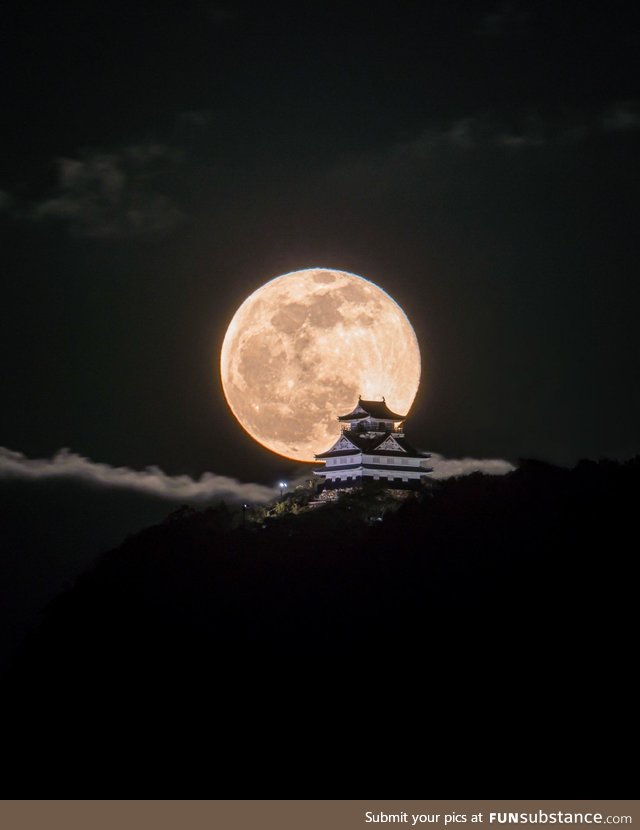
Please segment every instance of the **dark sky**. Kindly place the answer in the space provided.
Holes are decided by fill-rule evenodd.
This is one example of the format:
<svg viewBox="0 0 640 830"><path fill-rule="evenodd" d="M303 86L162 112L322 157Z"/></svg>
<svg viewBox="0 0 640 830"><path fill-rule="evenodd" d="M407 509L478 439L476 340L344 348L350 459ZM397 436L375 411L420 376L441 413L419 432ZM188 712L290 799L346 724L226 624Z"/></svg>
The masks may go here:
<svg viewBox="0 0 640 830"><path fill-rule="evenodd" d="M114 4L61 3L44 12L30 4L8 3L2 13L3 145L0 169L3 289L0 444L33 457L49 456L62 446L104 463L137 468L156 463L171 473L216 473L269 483L290 468L246 437L227 410L214 368L226 325L243 298L268 279L289 270L317 265L353 270L385 288L406 311L418 334L425 370L409 431L418 445L450 456L537 457L568 464L582 457L628 457L640 449L638 298L640 98L639 79L640 31L631 4L358 2L251 6L202 2Z"/></svg>
<svg viewBox="0 0 640 830"><path fill-rule="evenodd" d="M0 247L2 286L0 447L40 460L65 447L97 463L134 469L158 464L168 475L213 473L268 485L307 469L269 453L247 437L226 408L216 369L225 327L244 298L268 279L298 267L323 266L353 271L378 283L404 308L419 336L425 373L407 432L415 445L450 457L537 458L570 465L583 457L628 458L640 451L640 356L638 348L638 283L640 160L640 29L633 4L508 2L355 3L248 4L157 0L131 3L5 3L0 11L3 130L0 160ZM1 581L18 623L99 551L176 506L68 481L61 487L34 479L0 478Z"/></svg>

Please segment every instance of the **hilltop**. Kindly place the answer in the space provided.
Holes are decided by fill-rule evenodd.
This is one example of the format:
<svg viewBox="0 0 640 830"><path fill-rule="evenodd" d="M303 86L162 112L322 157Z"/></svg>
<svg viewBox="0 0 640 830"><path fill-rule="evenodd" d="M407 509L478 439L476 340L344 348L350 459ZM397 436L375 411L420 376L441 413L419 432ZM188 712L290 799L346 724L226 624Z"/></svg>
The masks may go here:
<svg viewBox="0 0 640 830"><path fill-rule="evenodd" d="M175 724L176 711L188 722L194 710L206 725L202 707L212 707L221 737L235 720L239 733L291 739L290 716L302 706L307 737L326 728L327 713L364 693L366 706L390 705L399 719L418 706L444 706L443 691L454 676L474 687L490 666L489 684L498 678L529 692L553 675L572 686L587 664L595 677L630 645L636 593L634 539L640 483L640 463L582 462L573 471L530 460L506 476L475 475L438 483L401 503L381 493L355 493L316 509L307 509L308 496L297 494L264 512L219 506L198 511L183 507L162 523L128 538L52 605L45 620L21 650L8 678L16 706L51 727L42 707L42 689L49 717L55 711L75 734L74 713L97 709L133 729L139 717L148 730L150 712L162 720L161 734L168 728L162 712L175 707L168 720ZM527 715L536 724L548 703L542 695ZM619 663L612 684L623 689L626 669ZM576 729L569 713L564 727Z"/></svg>

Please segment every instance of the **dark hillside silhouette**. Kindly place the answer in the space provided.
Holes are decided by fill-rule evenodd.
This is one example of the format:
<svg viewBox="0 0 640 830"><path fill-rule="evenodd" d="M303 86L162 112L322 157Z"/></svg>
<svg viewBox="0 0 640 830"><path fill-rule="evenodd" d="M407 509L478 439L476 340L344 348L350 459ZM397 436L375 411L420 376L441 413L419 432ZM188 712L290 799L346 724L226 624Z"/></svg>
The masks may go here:
<svg viewBox="0 0 640 830"><path fill-rule="evenodd" d="M138 756L159 780L182 772L174 751L166 758L166 747L201 741L223 769L192 768L190 782L206 782L209 774L226 787L236 788L249 796L267 795L264 785L274 775L269 748L283 742L291 756L286 781L268 797L291 797L293 782L300 788L309 783L305 771L325 741L334 741L332 770L327 772L327 795L344 795L352 755L374 786L386 781L394 798L398 783L420 782L421 770L377 757L374 742L414 736L426 745L442 731L466 730L467 752L482 753L479 735L486 728L492 740L515 741L521 753L529 742L563 739L586 776L596 775L590 741L623 728L636 610L637 513L640 495L640 459L625 464L582 462L573 471L530 460L505 477L472 476L433 484L432 489L385 512L383 494L354 494L322 508L297 513L283 505L273 518L220 505L200 512L185 507L160 524L129 538L53 604L44 622L20 650L6 681L18 734L48 735L35 752L36 769L55 767L56 746L70 742L83 757L124 732L127 744L118 749L117 774L134 781ZM545 782L562 780L563 754L552 753L545 762ZM586 726L583 707L606 707L606 722L592 715ZM505 762L501 779L517 781L518 771ZM80 763L73 775L91 775ZM439 753L457 751L441 742ZM319 792L308 787L300 796Z"/></svg>

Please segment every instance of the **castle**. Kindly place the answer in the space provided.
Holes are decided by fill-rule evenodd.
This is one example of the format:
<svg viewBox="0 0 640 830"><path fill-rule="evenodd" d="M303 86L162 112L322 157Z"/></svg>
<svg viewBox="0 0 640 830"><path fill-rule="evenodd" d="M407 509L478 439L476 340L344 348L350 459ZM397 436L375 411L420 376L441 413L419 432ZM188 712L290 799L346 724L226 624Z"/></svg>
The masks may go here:
<svg viewBox="0 0 640 830"><path fill-rule="evenodd" d="M314 471L316 475L324 479L319 489L326 490L360 487L369 482L379 482L382 487L405 490L419 489L427 474L432 471L427 461L431 454L418 451L405 438L404 427L407 416L392 412L384 401L367 401L360 398L352 412L337 418L343 425L340 437L328 451L314 455L316 459L324 461L324 466Z"/></svg>

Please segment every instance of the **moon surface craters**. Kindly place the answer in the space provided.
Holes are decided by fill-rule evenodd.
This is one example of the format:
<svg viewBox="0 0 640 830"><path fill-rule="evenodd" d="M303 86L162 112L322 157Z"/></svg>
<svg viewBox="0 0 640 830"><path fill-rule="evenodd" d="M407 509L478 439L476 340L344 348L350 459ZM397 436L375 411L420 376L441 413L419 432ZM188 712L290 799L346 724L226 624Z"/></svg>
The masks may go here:
<svg viewBox="0 0 640 830"><path fill-rule="evenodd" d="M350 409L359 398L385 398L392 410L406 413L415 397L420 377L420 355L415 334L403 311L383 290L358 275L327 269L310 269L283 275L263 285L242 303L228 327L221 354L221 377L226 398L234 415L256 440L281 455L303 461L312 461L314 454L327 449L340 433L336 417Z"/></svg>

